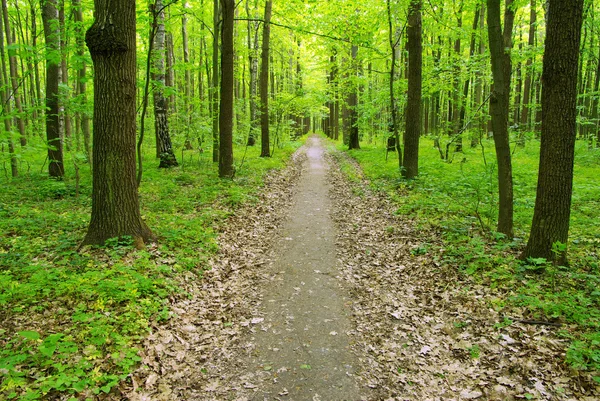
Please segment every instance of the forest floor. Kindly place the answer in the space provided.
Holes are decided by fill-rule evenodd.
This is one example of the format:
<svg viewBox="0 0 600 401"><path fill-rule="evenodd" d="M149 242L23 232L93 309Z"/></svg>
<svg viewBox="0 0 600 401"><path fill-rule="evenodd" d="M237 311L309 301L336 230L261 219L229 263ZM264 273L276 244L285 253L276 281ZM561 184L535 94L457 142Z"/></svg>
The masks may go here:
<svg viewBox="0 0 600 401"><path fill-rule="evenodd" d="M143 345L142 366L132 377L132 387L121 389L130 400L501 400L528 399L597 401L600 390L589 374L570 369L564 362L566 341L556 335L557 327L503 316L492 306L492 290L459 274L455 268L438 263L434 255L421 252L422 244L438 241L438 233L418 231L409 217L395 214L396 207L383 195L372 192L364 179L349 181L340 170L339 163L352 163L345 154L329 150L318 137L312 137L294 156L286 169L269 177L260 201L237 212L223 227L219 240L220 250L201 280L191 273L181 279L181 286L189 296L172 300L175 314L165 325L156 328Z"/></svg>

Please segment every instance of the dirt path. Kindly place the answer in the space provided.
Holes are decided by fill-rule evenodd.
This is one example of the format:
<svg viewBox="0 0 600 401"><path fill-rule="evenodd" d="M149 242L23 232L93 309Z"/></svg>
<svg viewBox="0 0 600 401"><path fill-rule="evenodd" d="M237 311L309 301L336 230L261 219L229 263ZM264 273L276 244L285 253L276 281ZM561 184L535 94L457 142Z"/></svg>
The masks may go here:
<svg viewBox="0 0 600 401"><path fill-rule="evenodd" d="M419 229L408 216L395 214L397 207L383 194L374 193L364 180L349 181L340 171L339 164L353 165L343 153L325 154L320 139L314 137L296 154L286 169L269 177L257 203L237 211L221 228L219 253L211 262L212 268L200 278L189 272L178 279L185 293L170 304L174 316L164 324L152 328L152 334L145 340L140 369L131 378L131 386L123 386L121 398L140 401L205 400L277 400L312 401L367 400L516 400L521 399L594 401L600 399L600 386L592 380L590 372L573 371L564 362L567 342L555 328L508 323L493 305L508 295L460 274L457 267L440 262L444 249L436 254L428 250L441 233L425 228ZM355 176L362 176L357 165Z"/></svg>
<svg viewBox="0 0 600 401"><path fill-rule="evenodd" d="M274 399L284 395L291 400L356 400L361 399L354 375L357 358L350 352L351 330L352 326L349 317L351 306L347 293L341 286L339 263L336 256L336 228L331 218L330 186L326 178L328 167L319 137L311 137L306 144L307 166L298 184L289 216L274 247L275 251L270 268L273 275L269 284L263 289L264 295L263 306L264 320L253 335L252 342L256 344L249 365L262 380L254 399Z"/></svg>

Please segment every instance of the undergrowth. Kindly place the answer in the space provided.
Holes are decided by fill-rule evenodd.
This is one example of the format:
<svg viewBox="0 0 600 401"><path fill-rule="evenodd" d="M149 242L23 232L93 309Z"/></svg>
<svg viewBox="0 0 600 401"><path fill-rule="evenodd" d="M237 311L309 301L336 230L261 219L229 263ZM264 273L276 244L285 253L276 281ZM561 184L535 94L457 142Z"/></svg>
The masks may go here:
<svg viewBox="0 0 600 401"><path fill-rule="evenodd" d="M361 165L361 174L347 161L341 160L341 167L351 180L358 180L362 173L374 190L384 192L397 204L397 213L413 218L419 228L439 233L441 243L427 247L425 251L496 289L497 298L492 301L492 306L506 314L519 313L532 319L556 321L564 324L557 334L571 341L565 360L577 369L595 372L596 380L600 382L600 269L599 265L600 241L600 195L597 178L600 174L600 149L588 150L585 143L577 143L570 233L569 254L569 266L555 266L543 259L531 259L523 263L518 257L524 246L532 220L539 158L539 142L532 140L524 148L516 147L513 152L515 225L515 238L510 240L494 230L497 217L497 174L492 141L484 140L483 147L471 148L465 147L464 152L455 154L452 162L442 161L430 138L421 139L419 177L413 180L405 180L400 177L396 153L391 152L386 162L385 146L361 143L362 149L347 152ZM338 143L338 149L346 149Z"/></svg>
<svg viewBox="0 0 600 401"><path fill-rule="evenodd" d="M282 167L299 143L290 143L276 150L273 158L260 158L258 147L249 148L241 166L242 147L235 149L237 172L234 180L219 180L209 153L187 152L179 167L168 170L157 170L157 161L147 154L143 181L139 191L143 217L158 238L158 244L135 252L131 238L114 238L103 247L86 247L78 251L78 243L83 239L89 219L92 192L89 164L80 164L80 182L76 182L73 171L69 170L63 182L49 179L46 174L33 172L42 170L43 159L37 160L28 173L4 183L0 198L0 399L36 400L57 398L84 399L109 392L133 370L140 360L138 352L141 341L153 327L170 318L169 298L187 296L178 289L175 279L180 274L191 272L201 278L209 257L217 251L216 235L219 224L241 204L255 202L266 172Z"/></svg>

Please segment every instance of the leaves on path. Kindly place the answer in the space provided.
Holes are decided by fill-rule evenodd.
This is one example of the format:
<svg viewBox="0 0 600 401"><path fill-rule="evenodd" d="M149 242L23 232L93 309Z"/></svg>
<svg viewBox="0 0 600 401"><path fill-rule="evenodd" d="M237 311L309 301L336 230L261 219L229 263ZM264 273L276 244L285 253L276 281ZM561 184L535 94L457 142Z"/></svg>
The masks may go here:
<svg viewBox="0 0 600 401"><path fill-rule="evenodd" d="M425 243L437 243L437 233L418 231L409 217L395 215L396 207L383 195L373 193L366 183L358 181L349 183L338 169L332 168L333 196L336 206L334 214L339 230L338 255L344 267L343 276L354 296L355 350L361 357L363 369L360 375L364 385L375 389L374 400L449 400L472 399L501 400L525 399L570 400L596 400L600 392L588 374L572 371L564 362L566 342L558 336L556 327L526 325L521 323L498 324L504 320L491 305L497 293L462 276L451 266L440 266L435 255L413 251ZM355 163L348 159L343 163Z"/></svg>

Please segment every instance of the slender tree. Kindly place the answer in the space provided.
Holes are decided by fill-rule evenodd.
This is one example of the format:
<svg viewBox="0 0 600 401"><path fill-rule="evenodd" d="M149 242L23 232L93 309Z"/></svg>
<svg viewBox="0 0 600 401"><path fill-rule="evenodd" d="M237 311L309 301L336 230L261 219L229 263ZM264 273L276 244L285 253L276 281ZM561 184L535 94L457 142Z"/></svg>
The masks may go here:
<svg viewBox="0 0 600 401"><path fill-rule="evenodd" d="M11 171L12 177L18 177L18 162L15 150L14 142L12 136L12 125L10 116L12 110L7 93L8 84L8 75L6 69L6 61L4 41L4 35L2 27L2 19L0 19L0 97L0 101L2 101L2 115L1 115L4 125L4 130L7 137L8 147L10 157Z"/></svg>
<svg viewBox="0 0 600 401"><path fill-rule="evenodd" d="M511 68L510 55L509 51L512 47L512 30L514 18L513 0L506 0L504 18L504 33L502 29L500 18L500 0L487 0L488 36L494 83L490 104L493 133L498 166L499 200L499 210L497 231L512 238L513 234L513 190L512 167L508 128Z"/></svg>
<svg viewBox="0 0 600 401"><path fill-rule="evenodd" d="M56 5L56 0L45 0L42 7L42 15L46 45L46 138L48 147L49 173L51 177L61 178L64 176L63 155L63 144L60 135L59 106L59 98L60 66L58 62L60 59L60 34L58 22L58 11Z"/></svg>
<svg viewBox="0 0 600 401"><path fill-rule="evenodd" d="M260 79L261 123L261 157L270 157L269 118L269 59L270 21L272 4L271 0L266 0L265 5L264 24L263 29L261 63Z"/></svg>
<svg viewBox="0 0 600 401"><path fill-rule="evenodd" d="M543 82L542 101L542 130L539 171L536 200L530 238L522 257L542 257L548 259L554 259L559 263L565 263L566 252L553 252L553 245L557 242L567 245L572 193L574 157L576 135L577 70L578 66L584 0L574 0L567 2L560 0L549 0L542 78Z"/></svg>
<svg viewBox="0 0 600 401"><path fill-rule="evenodd" d="M233 36L234 28L234 18L235 0L221 0L222 13L223 17L221 32L222 47L221 64L221 85L219 127L220 132L219 139L219 177L226 178L232 178L234 174L232 138L233 138L234 72L234 40Z"/></svg>
<svg viewBox="0 0 600 401"><path fill-rule="evenodd" d="M421 0L411 0L408 18L408 29L407 27L409 60L408 67L408 96L405 121L406 127L404 138L404 153L402 175L406 178L415 178L418 174L419 139L421 134L421 114L422 92L422 31L421 10L422 4Z"/></svg>
<svg viewBox="0 0 600 401"><path fill-rule="evenodd" d="M351 62L351 70L353 79L351 79L351 90L350 90L348 106L349 112L349 119L348 123L349 127L349 149L360 149L359 138L358 113L357 106L358 108L358 85L356 84L357 68L357 61L358 45L352 45L351 52L352 61Z"/></svg>
<svg viewBox="0 0 600 401"><path fill-rule="evenodd" d="M247 141L248 146L254 146L256 142L256 133L258 130L258 109L257 105L258 83L258 56L259 42L258 38L259 28L259 23L255 21L250 21L251 17L250 8L249 6L250 0L246 0L246 7L247 15L249 19L247 29L248 52L250 76L249 89L250 129L249 127L248 143Z"/></svg>
<svg viewBox="0 0 600 401"><path fill-rule="evenodd" d="M14 39L11 30L10 21L8 13L7 0L2 0L2 8L5 32L6 42L8 46L10 78L12 90L12 97L14 100L15 107L18 113L15 119L16 121L20 136L20 146L27 146L27 135L25 127L25 120L23 116L23 110L19 87L20 87L20 80L17 67L17 58L15 50L13 49Z"/></svg>
<svg viewBox="0 0 600 401"><path fill-rule="evenodd" d="M213 162L219 162L219 100L218 91L220 79L219 70L219 36L218 32L220 31L220 0L213 0L213 38L212 73L212 86L211 90L212 106L212 126L213 148Z"/></svg>
<svg viewBox="0 0 600 401"><path fill-rule="evenodd" d="M91 221L83 244L101 244L111 237L132 236L136 247L143 247L145 242L152 239L153 235L141 218L137 188L135 151L136 139L136 0L123 0L116 2L109 0L94 0L95 7L94 22L86 34L86 40L94 65L93 168L93 185Z"/></svg>
<svg viewBox="0 0 600 401"><path fill-rule="evenodd" d="M169 130L167 100L164 95L165 79L165 37L164 14L164 6L162 0L156 0L154 7L155 19L156 24L154 33L152 78L153 84L153 97L155 121L155 132L157 152L160 161L159 168L168 168L178 165L172 146Z"/></svg>
<svg viewBox="0 0 600 401"><path fill-rule="evenodd" d="M521 130L525 130L530 128L530 123L529 123L532 98L531 93L533 70L533 60L532 53L535 42L537 19L536 0L531 0L530 5L529 35L528 38L528 51L529 55L526 62L525 69L525 76L522 100L522 109L520 117Z"/></svg>
<svg viewBox="0 0 600 401"><path fill-rule="evenodd" d="M72 0L73 13L75 25L74 29L76 38L77 50L76 49L77 61L76 65L77 71L77 92L80 99L82 111L79 112L79 124L82 132L84 144L84 149L89 161L91 162L91 140L89 118L86 108L87 104L87 82L86 71L87 67L84 55L85 53L85 35L83 27L83 15L82 11L81 0Z"/></svg>

